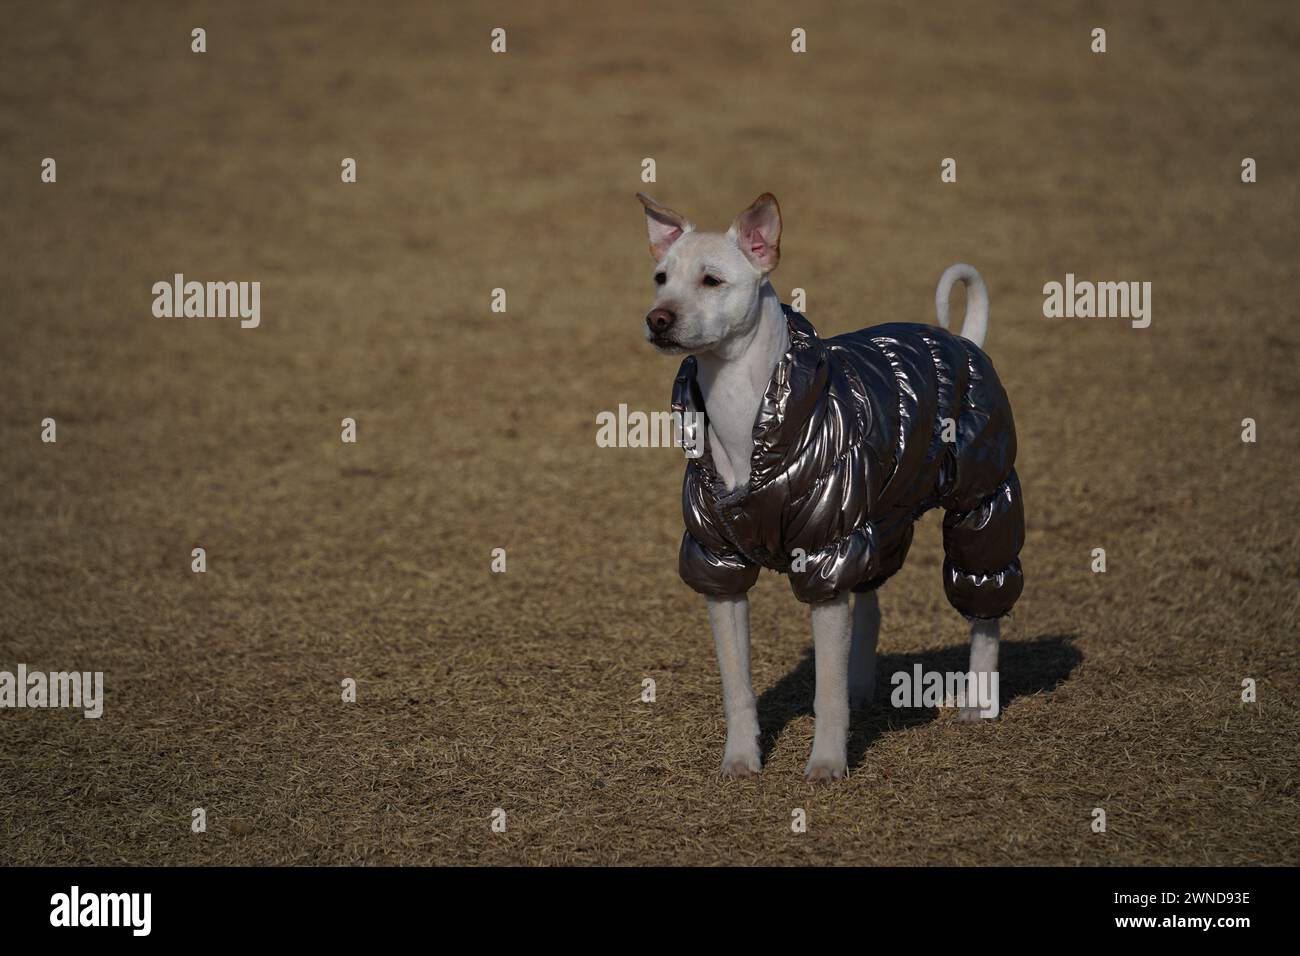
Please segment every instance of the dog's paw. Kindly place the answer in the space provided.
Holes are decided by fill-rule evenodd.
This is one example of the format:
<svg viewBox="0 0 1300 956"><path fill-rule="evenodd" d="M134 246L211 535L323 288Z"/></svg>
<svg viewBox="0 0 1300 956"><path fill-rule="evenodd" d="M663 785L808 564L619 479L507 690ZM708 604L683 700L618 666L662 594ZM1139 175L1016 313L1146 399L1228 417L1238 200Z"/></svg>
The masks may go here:
<svg viewBox="0 0 1300 956"><path fill-rule="evenodd" d="M987 715L984 709L979 707L962 707L958 709L956 720L961 723L974 724L993 722L999 718L999 710L995 708L992 713Z"/></svg>
<svg viewBox="0 0 1300 956"><path fill-rule="evenodd" d="M757 754L741 755L727 754L724 758L721 773L723 779L750 779L759 776L761 771L761 759Z"/></svg>
<svg viewBox="0 0 1300 956"><path fill-rule="evenodd" d="M841 779L847 772L845 759L810 758L805 770L805 778L812 783L828 783L834 780Z"/></svg>

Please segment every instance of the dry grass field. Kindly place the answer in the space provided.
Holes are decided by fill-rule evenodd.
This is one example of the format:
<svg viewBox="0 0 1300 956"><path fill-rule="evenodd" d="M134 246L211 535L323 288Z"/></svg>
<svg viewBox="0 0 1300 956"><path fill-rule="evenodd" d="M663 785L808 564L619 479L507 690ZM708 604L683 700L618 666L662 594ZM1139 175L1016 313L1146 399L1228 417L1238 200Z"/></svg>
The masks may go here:
<svg viewBox="0 0 1300 956"><path fill-rule="evenodd" d="M0 39L0 242L0 668L104 671L105 715L96 721L67 710L0 710L0 864L1296 864L1300 859L1298 587L1300 323L1296 321L1300 20L1294 3L663 3L7 4ZM769 758L758 782L718 779L725 728L704 604L678 580L681 452L595 446L598 411L665 408L676 366L641 339L652 288L638 188L715 229L768 189L786 216L777 290L807 289L807 315L824 336L886 321L933 321L933 283L952 261L974 262L991 286L990 352L1015 406L1027 519L1024 596L1004 631L1002 720L970 728L944 710L895 710L884 701L893 670L963 667L967 627L942 597L939 514L923 519L907 567L884 588L880 702L854 722L848 780L816 789L800 775L812 740L812 663L807 611L771 573L753 591L754 675ZM261 281L261 324L153 317L151 285L180 271L190 280ZM1065 278L1152 281L1152 322L1044 318L1042 286ZM357 158L358 183L340 183L341 158ZM1094 26L1108 29L1108 52L1088 51ZM508 53L488 51L495 26L508 29ZM807 29L809 53L790 52L792 28ZM957 158L958 182L940 183L942 158ZM1258 183L1240 182L1242 157L1258 161ZM508 572L490 573L491 549L506 548ZM189 52L194 26L207 29L207 53ZM57 159L57 183L40 182L42 158ZM657 160L657 183L640 183L642 158ZM206 548L208 572L190 572L192 548ZM340 442L342 418L357 420L358 442ZM807 810L808 833L791 832L791 809ZM507 290L507 313L489 310L492 289ZM57 420L57 443L41 442L43 418ZM195 807L207 810L207 833L190 832ZM1245 417L1258 421L1258 442L1240 440ZM1091 832L1094 807L1106 809L1107 833Z"/></svg>

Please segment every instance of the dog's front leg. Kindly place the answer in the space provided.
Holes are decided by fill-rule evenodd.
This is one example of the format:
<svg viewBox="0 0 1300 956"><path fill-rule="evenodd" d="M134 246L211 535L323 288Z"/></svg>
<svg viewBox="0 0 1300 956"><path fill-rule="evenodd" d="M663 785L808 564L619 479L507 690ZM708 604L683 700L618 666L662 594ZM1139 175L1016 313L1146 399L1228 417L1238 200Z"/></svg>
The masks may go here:
<svg viewBox="0 0 1300 956"><path fill-rule="evenodd" d="M878 601L878 590L858 593L854 599L851 647L849 658L849 679L850 707L855 710L872 703L875 691L876 656L881 617Z"/></svg>
<svg viewBox="0 0 1300 956"><path fill-rule="evenodd" d="M850 711L848 681L852 626L852 616L849 591L845 591L828 601L811 604L811 613L815 658L815 732L813 748L805 773L808 780L818 782L841 778L846 771L849 718Z"/></svg>
<svg viewBox="0 0 1300 956"><path fill-rule="evenodd" d="M706 598L721 674L727 731L727 739L721 774L729 778L745 778L757 775L761 769L761 760L756 702L751 680L748 599L744 593L736 596Z"/></svg>

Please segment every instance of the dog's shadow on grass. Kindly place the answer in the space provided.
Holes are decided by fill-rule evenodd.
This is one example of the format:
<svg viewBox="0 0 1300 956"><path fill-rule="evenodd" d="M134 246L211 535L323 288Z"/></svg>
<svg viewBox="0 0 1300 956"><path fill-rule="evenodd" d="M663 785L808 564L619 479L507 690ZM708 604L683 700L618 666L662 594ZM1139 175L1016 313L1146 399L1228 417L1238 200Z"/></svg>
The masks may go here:
<svg viewBox="0 0 1300 956"><path fill-rule="evenodd" d="M876 665L876 692L873 704L852 714L848 747L848 767L855 768L873 741L886 731L904 729L933 721L937 716L936 708L896 708L891 705L892 675L902 670L910 674L918 663L924 672L965 672L969 665L969 643L913 654L879 654ZM1000 699L1005 721L1007 707L1018 697L1055 689L1073 670L1084 657L1074 646L1077 634L1052 634L1025 641L1001 642L999 658ZM765 764L786 726L797 717L812 713L815 678L813 650L809 648L795 667L759 697L758 706L763 760Z"/></svg>

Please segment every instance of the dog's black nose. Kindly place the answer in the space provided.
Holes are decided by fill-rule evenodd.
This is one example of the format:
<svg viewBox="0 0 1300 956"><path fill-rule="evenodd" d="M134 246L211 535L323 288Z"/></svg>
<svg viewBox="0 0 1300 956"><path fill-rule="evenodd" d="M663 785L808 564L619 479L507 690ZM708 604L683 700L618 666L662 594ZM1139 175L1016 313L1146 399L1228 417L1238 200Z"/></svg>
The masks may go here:
<svg viewBox="0 0 1300 956"><path fill-rule="evenodd" d="M676 319L675 313L665 308L657 308L652 310L647 314L646 323L651 332L657 335L666 332L674 323Z"/></svg>

